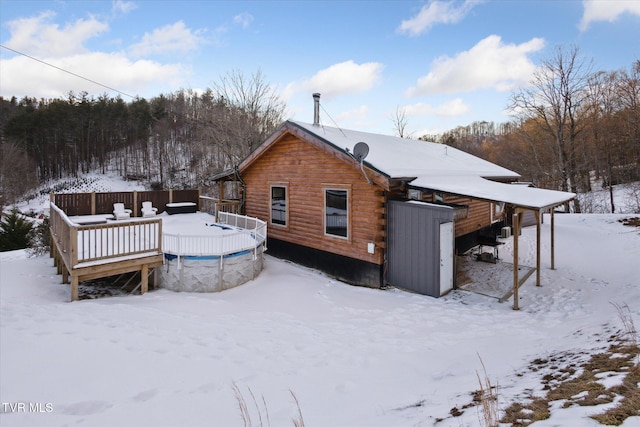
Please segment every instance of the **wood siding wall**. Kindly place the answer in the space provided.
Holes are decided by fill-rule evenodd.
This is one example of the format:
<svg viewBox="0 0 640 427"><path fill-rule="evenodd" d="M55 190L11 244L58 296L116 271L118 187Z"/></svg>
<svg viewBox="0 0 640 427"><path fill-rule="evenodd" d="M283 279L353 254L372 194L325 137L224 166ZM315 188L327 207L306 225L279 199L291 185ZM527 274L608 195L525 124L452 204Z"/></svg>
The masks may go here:
<svg viewBox="0 0 640 427"><path fill-rule="evenodd" d="M322 150L291 135L287 134L274 144L241 174L246 184L246 214L267 221L269 237L381 265L383 261L382 250L384 243L384 194L381 189L368 183L357 165L349 165ZM347 239L324 235L324 188L348 189L349 235ZM287 203L288 217L286 226L273 225L270 221L270 189L272 185L283 185L287 187ZM368 254L367 244L371 242L376 242L375 254Z"/></svg>
<svg viewBox="0 0 640 427"><path fill-rule="evenodd" d="M472 198L448 194L444 194L444 198L443 202L458 205L467 205L469 209L467 218L455 221L455 238L463 236L490 226L491 224L491 215L492 203ZM423 199L429 202L434 202L432 195L426 195ZM496 218L494 216L494 221L502 218Z"/></svg>
<svg viewBox="0 0 640 427"><path fill-rule="evenodd" d="M469 206L468 217L465 219L458 220L455 225L455 237L462 236L489 226L491 225L491 203L465 197L450 195L445 195L444 202Z"/></svg>

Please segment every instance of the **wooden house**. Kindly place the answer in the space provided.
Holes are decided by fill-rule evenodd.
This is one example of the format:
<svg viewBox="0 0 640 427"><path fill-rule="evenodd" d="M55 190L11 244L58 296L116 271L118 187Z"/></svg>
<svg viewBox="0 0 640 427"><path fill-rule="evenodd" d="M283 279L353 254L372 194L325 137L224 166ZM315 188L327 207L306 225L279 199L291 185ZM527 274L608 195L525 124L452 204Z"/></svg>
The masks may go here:
<svg viewBox="0 0 640 427"><path fill-rule="evenodd" d="M268 221L268 253L319 270L349 283L375 287L391 285L439 297L454 287L454 253L473 247L484 234L501 227L506 205L540 212L572 198L573 194L508 184L520 178L517 173L446 145L324 126L318 123L317 100L314 124L288 120L234 169L214 177L222 186L228 180L240 181L244 213Z"/></svg>

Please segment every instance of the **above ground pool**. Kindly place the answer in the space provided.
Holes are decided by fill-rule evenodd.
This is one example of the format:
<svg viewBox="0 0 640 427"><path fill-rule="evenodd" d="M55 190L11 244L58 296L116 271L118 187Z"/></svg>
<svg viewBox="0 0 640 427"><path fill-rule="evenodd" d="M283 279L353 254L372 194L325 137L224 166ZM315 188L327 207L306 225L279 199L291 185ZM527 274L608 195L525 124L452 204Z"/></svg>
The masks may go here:
<svg viewBox="0 0 640 427"><path fill-rule="evenodd" d="M263 266L263 254L266 242L266 222L257 219L235 214L219 213L217 222L214 216L201 212L192 213L164 214L157 216L163 219L162 250L164 254L164 265L158 268L157 286L175 291L196 292L216 292L235 287L250 281L259 274Z"/></svg>

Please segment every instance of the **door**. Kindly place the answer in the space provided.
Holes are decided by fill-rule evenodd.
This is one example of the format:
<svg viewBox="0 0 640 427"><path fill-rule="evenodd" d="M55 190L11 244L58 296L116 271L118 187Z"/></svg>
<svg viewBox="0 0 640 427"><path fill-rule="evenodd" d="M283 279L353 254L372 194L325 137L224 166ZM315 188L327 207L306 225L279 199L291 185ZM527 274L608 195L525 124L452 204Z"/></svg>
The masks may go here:
<svg viewBox="0 0 640 427"><path fill-rule="evenodd" d="M453 289L454 281L453 272L454 274L454 247L453 222L446 223L441 223L439 228L440 248L440 295L442 295Z"/></svg>
<svg viewBox="0 0 640 427"><path fill-rule="evenodd" d="M446 206L420 202L389 201L387 227L388 235L386 284L433 297L438 297L453 287L453 208ZM449 272L442 272L444 267ZM442 242L446 245L441 249ZM443 232L447 237L442 236Z"/></svg>

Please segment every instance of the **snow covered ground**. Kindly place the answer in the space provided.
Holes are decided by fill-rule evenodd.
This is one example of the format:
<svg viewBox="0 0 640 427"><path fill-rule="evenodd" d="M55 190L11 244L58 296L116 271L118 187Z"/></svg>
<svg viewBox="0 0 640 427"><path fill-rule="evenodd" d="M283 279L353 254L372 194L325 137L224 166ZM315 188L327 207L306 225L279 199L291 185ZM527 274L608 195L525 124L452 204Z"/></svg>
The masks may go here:
<svg viewBox="0 0 640 427"><path fill-rule="evenodd" d="M613 303L628 305L636 325L640 325L640 228L622 225L618 220L630 215L556 215L556 270L549 270L549 217L543 225L542 287L536 288L533 276L520 289L520 311L512 311L512 300L500 304L496 299L457 289L439 300L398 290L377 290L346 285L319 273L267 256L264 270L256 280L225 292L210 294L178 293L162 289L145 294L98 298L69 303L69 285L62 284L48 255L30 258L22 251L0 253L0 426L245 426L234 394L234 383L246 398L254 426L260 425L258 411L263 415L262 426L290 426L298 411L292 393L296 395L307 427L481 426L478 408L469 406L484 364L489 380L498 385L501 409L531 393L542 394L541 378L546 371L530 369L532 361L567 352L585 355L606 348L606 338L623 326ZM608 405L563 408L561 403L553 404L552 417L533 426L598 426L588 415L602 412ZM520 240L520 263L534 266L535 228L526 228ZM511 238L499 249L502 262L512 262ZM489 275L478 268L475 281L490 283ZM640 417L627 418L624 427L640 426ZM260 410L254 408L251 391L259 402ZM36 210L41 208L35 200L28 206ZM463 413L452 417L452 407Z"/></svg>
<svg viewBox="0 0 640 427"><path fill-rule="evenodd" d="M629 305L636 324L640 324L640 229L619 224L620 215L556 215L556 271L548 270L548 219L543 228L543 287L537 289L532 277L520 290L521 311L513 311L510 303L458 290L439 300L398 290L376 290L349 286L310 270L270 257L258 279L240 287L216 294L192 294L158 290L147 294L68 302L69 285L61 284L48 255L29 259L23 251L0 253L0 398L3 404L0 423L3 427L44 425L131 426L239 426L243 423L232 388L235 383L251 402L249 388L261 403L264 396L271 426L291 425L297 410L289 390L296 394L307 426L430 426L440 418L439 426L480 426L477 408L468 408L457 418L448 413L471 402L471 393L478 388L477 372L482 372L480 357L493 384L498 384L502 405L520 398L526 389L541 390L540 374L525 369L532 360L567 350L590 350L603 348L602 336L622 327L613 303ZM554 410L551 418L535 426L596 426L587 416L603 408L574 407ZM535 228L527 228L520 242L521 262L533 265ZM511 261L511 239L501 250L503 261ZM624 427L640 425L640 416L627 419ZM257 411L251 406L254 425L258 425Z"/></svg>

